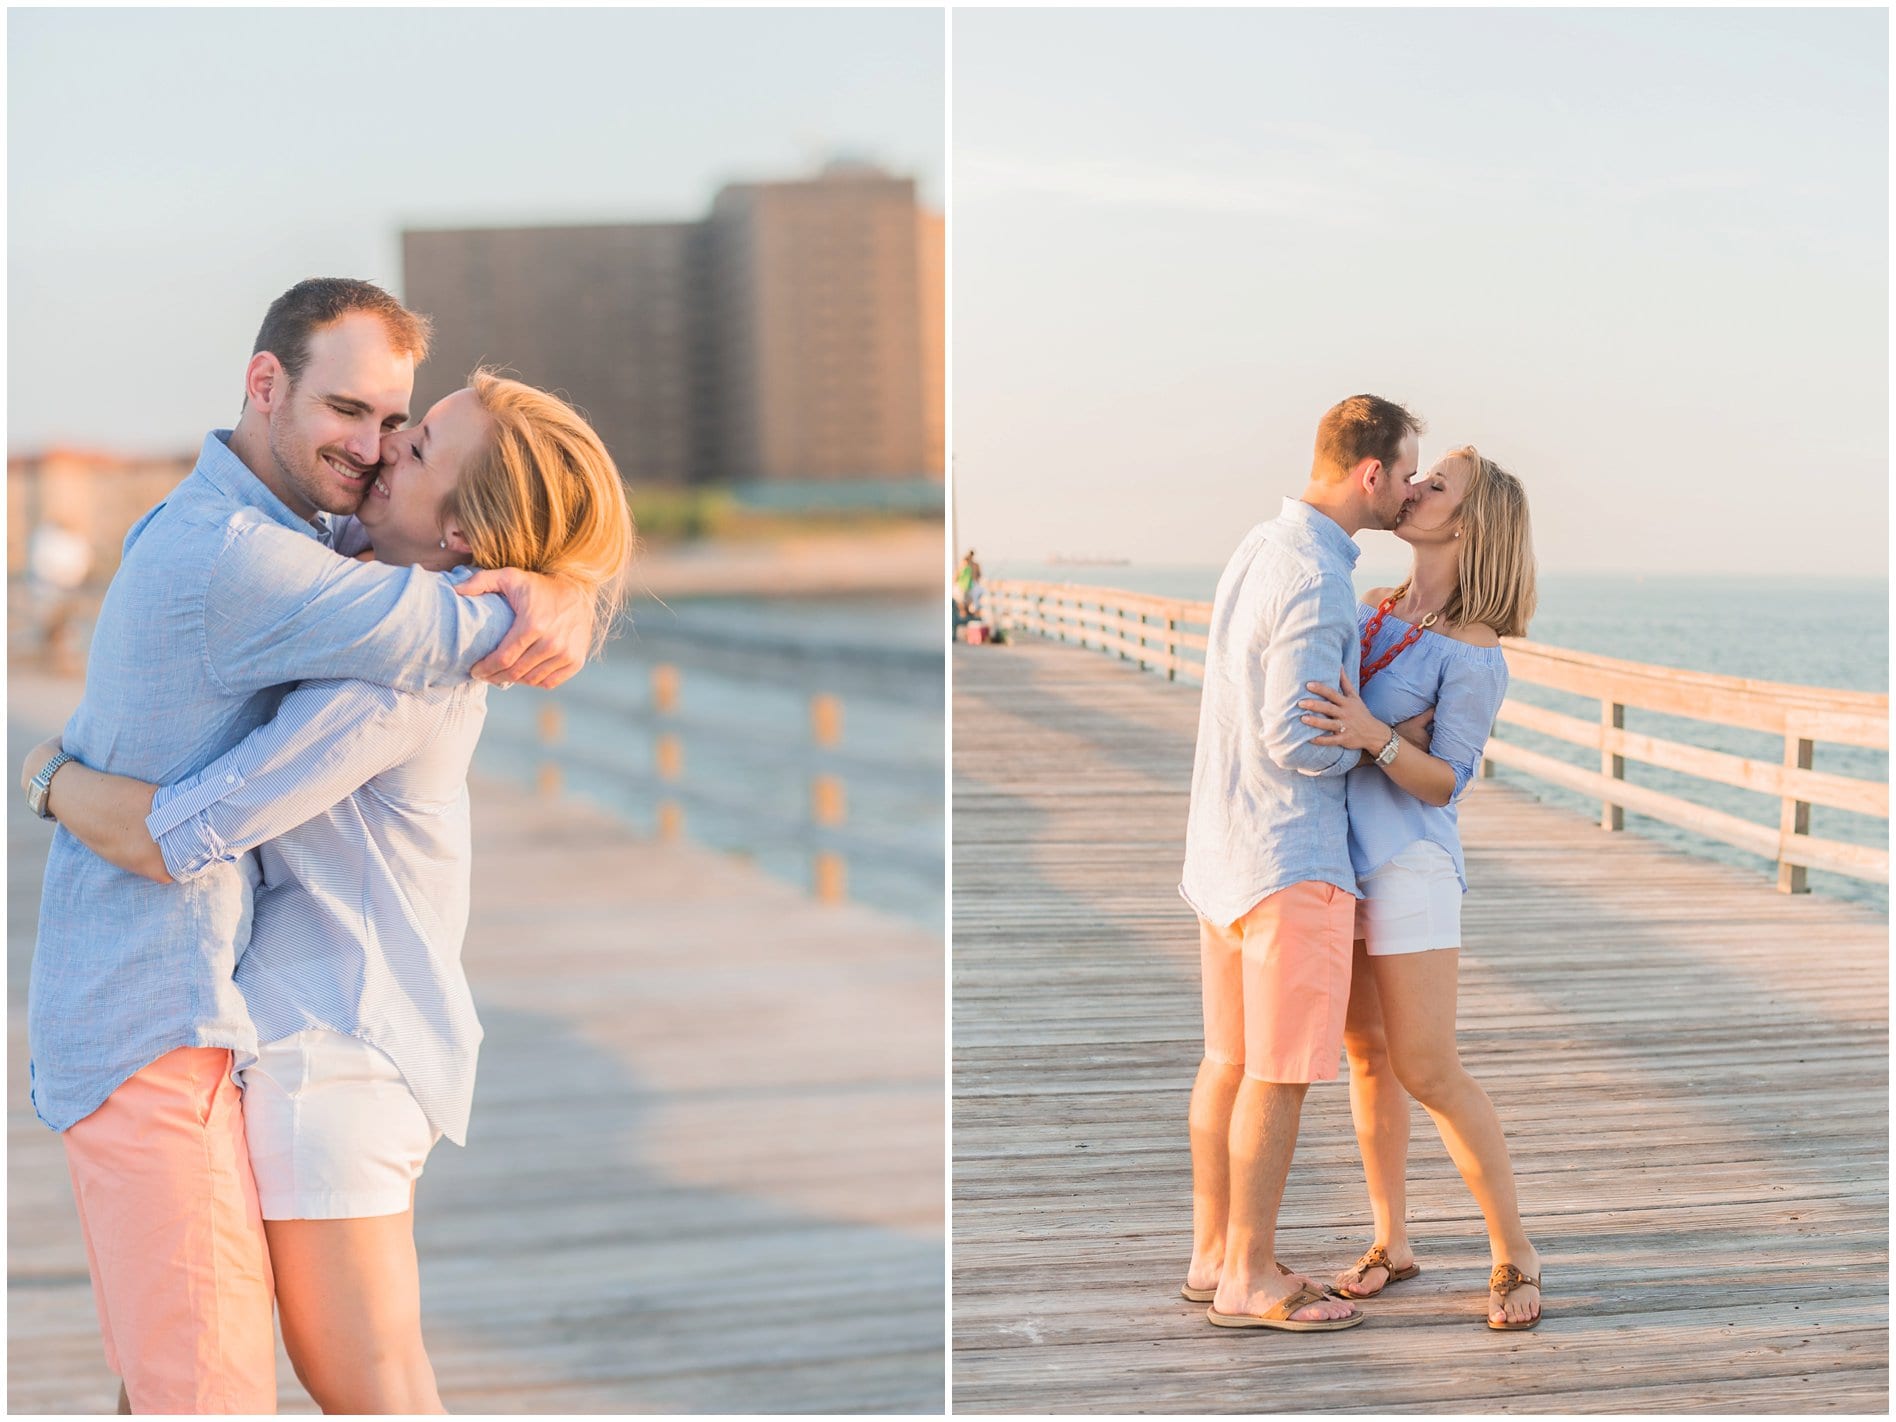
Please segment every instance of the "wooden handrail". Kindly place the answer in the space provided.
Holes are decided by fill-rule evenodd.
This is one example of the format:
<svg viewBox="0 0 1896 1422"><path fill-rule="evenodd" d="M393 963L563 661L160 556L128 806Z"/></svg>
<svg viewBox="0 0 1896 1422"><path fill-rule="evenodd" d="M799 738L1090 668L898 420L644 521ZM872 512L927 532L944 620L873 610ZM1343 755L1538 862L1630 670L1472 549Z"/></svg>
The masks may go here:
<svg viewBox="0 0 1896 1422"><path fill-rule="evenodd" d="M1620 831L1626 809L1721 840L1775 860L1780 891L1806 892L1808 867L1887 884L1890 875L1888 850L1810 836L1810 809L1817 805L1888 820L1888 783L1812 770L1817 742L1881 749L1889 745L1889 698L1884 694L1808 686L1659 666L1513 638L1502 640L1511 680L1599 700L1597 721L1568 716L1510 698L1504 702L1484 759L1484 776L1496 763L1600 800L1602 828ZM1096 586L994 579L985 586L991 617L999 626L1075 642L1163 672L1170 679L1202 676L1202 655L1213 609L1209 602L1165 598ZM1778 825L1768 826L1624 780L1628 760L1779 798ZM1780 760L1754 759L1624 729L1627 707L1780 736L1785 746ZM1599 754L1598 772L1529 749L1500 736L1511 725Z"/></svg>

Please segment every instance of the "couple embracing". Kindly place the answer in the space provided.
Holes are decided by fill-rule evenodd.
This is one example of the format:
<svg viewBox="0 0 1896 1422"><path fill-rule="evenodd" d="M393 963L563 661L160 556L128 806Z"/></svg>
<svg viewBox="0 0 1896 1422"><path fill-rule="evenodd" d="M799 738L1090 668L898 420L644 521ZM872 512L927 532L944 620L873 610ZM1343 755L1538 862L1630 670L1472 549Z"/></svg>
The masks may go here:
<svg viewBox="0 0 1896 1422"><path fill-rule="evenodd" d="M611 457L578 411L546 392L481 371L409 426L414 368L428 353L429 323L368 282L314 278L272 303L246 368L237 425L208 434L194 472L133 527L96 623L82 702L58 738L32 751L21 773L31 808L57 823L48 859L28 1003L33 1105L66 1149L109 1366L122 1380L120 1411L270 1413L276 1409L273 1303L295 1372L324 1412L441 1412L422 1337L413 1220L414 1185L438 1139L465 1140L481 1031L460 959L471 893L467 768L483 725L487 684L559 685L597 649L623 600L634 530Z"/></svg>
<svg viewBox="0 0 1896 1422"><path fill-rule="evenodd" d="M1494 1330L1532 1329L1541 1318L1540 1258L1522 1226L1505 1138L1492 1102L1462 1066L1454 1044L1461 901L1466 885L1454 803L1474 775L1508 683L1499 637L1523 635L1536 603L1528 508L1519 480L1467 445L1418 474L1419 420L1397 404L1365 394L1338 403L1320 421L1309 485L1244 539L1220 578L1209 631L1181 893L1199 916L1206 1051L1190 1098L1194 1244L1183 1291L1218 1326L1319 1332L1356 1326L1367 1316L1352 1304L1422 1272L1407 1238L1405 1177L1412 1097L1427 1110L1485 1219L1493 1259L1486 1323ZM1370 1250L1328 1284L1286 1267L1276 1256L1277 1219L1309 1083L1336 1079L1343 1054L1350 1059L1350 1101L1376 1228ZM1354 595L1355 533L1364 528L1391 530L1413 550L1412 571L1399 586Z"/></svg>

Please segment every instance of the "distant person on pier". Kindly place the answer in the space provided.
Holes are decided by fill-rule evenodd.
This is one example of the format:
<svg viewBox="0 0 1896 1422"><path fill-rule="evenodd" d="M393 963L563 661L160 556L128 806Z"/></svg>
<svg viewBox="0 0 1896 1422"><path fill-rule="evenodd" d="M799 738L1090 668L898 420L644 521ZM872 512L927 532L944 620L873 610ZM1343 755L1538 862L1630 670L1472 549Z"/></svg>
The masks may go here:
<svg viewBox="0 0 1896 1422"><path fill-rule="evenodd" d="M1426 1108L1485 1218L1492 1256L1488 1324L1495 1330L1532 1329L1540 1318L1540 1256L1523 1229L1505 1136L1491 1100L1460 1063L1455 1042L1461 899L1467 888L1454 802L1475 774L1509 681L1499 637L1524 635L1535 607L1536 583L1527 500L1520 481L1470 445L1443 456L1420 479L1394 533L1414 550L1411 573L1398 587L1370 589L1357 609L1361 678L1312 685L1303 722L1322 733L1314 743L1363 756L1347 778L1350 858L1360 886L1345 1042L1350 1060L1351 1102L1376 1228L1371 1248L1335 1282L1350 1298L1366 1298L1420 1273L1406 1231L1405 1171L1412 1097ZM1431 736L1422 749L1401 745L1394 723L1432 713Z"/></svg>
<svg viewBox="0 0 1896 1422"><path fill-rule="evenodd" d="M963 557L955 575L953 596L954 622L956 630L973 618L974 585L980 577L980 567L971 548Z"/></svg>
<svg viewBox="0 0 1896 1422"><path fill-rule="evenodd" d="M1359 528L1395 528L1411 493L1421 421L1389 400L1362 394L1334 405L1319 423L1309 480L1301 495L1246 534L1219 581L1208 635L1181 893L1199 917L1206 1048L1189 1104L1193 1179L1193 1249L1182 1293L1210 1304L1207 1319L1219 1326L1307 1331L1344 1329L1363 1322L1363 1312L1276 1260L1276 1222L1309 1083L1337 1078L1343 1047L1357 885L1349 854L1344 778L1362 759L1357 750L1321 743L1298 707L1309 683L1355 674L1359 647L1351 577Z"/></svg>
<svg viewBox="0 0 1896 1422"><path fill-rule="evenodd" d="M453 577L430 569L483 547L510 563L523 543L482 544L471 529L513 526L531 495L481 482L483 504L416 542L411 504L453 488L452 427L434 418L400 438L429 325L371 283L322 278L298 284L270 306L246 369L237 426L209 433L194 472L131 530L93 632L84 699L62 733L24 765L29 806L59 825L49 852L27 1002L33 1106L63 1138L120 1410L179 1414L276 1410L274 1302L299 1371L325 1411L439 1411L418 1345L418 1307L406 1204L390 1200L389 1174L404 1190L421 1161L400 1156L419 1100L453 1096L452 1081L390 1079L386 1066L424 1037L376 1038L393 1022L468 1044L446 967L406 951L411 934L458 947L457 784L439 764L480 719L474 680L556 686L583 664L593 644L600 600L586 580L513 568ZM281 1021L305 1013L295 1027L359 1027L388 1054L345 1032L286 1054ZM403 765L423 718L404 709L414 700L433 708L440 736L425 767ZM253 1142L271 1154L255 1171L238 1076L273 1103ZM300 855L249 852L273 814L283 828L313 837ZM294 1116L272 1092L301 1085L346 1108ZM253 1017L238 963L274 976L269 1008ZM161 867L145 815L158 784L174 787L157 815L170 830ZM87 791L130 787L133 807L88 811ZM466 451L483 440L466 391L454 398ZM358 804L341 778L397 772ZM392 562L355 561L373 524L377 546ZM342 947L347 922L377 943ZM366 1271L384 1286L372 1295L352 1286ZM404 909L366 917L364 903Z"/></svg>

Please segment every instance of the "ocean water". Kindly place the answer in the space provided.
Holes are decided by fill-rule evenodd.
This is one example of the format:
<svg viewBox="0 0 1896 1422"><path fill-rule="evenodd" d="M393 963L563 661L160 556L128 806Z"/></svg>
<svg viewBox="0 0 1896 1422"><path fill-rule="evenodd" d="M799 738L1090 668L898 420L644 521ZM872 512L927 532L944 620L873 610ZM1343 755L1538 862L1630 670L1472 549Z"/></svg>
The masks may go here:
<svg viewBox="0 0 1896 1422"><path fill-rule="evenodd" d="M810 889L816 850L834 851L843 859L848 896L939 930L945 925L944 674L940 637L941 604L931 598L700 598L644 607L593 666L555 693L519 688L489 694L489 722L475 764L490 773L530 782L543 762L559 766L565 792L593 803L644 832L655 832L661 799L681 806L687 838L744 858L772 874ZM811 779L820 773L841 779L848 814L841 827L819 827L812 822ZM811 739L811 699L820 694L841 703L843 732L835 748L818 748ZM675 734L683 750L683 772L669 784L657 775L658 739ZM674 669L678 688L676 710L661 715L654 704L653 671L660 665ZM536 728L542 708L557 704L565 727L557 745L543 747Z"/></svg>
<svg viewBox="0 0 1896 1422"><path fill-rule="evenodd" d="M1539 580L1539 607L1528 634L1535 641L1664 666L1840 689L1888 693L1888 585L1885 580L1644 577L1554 574ZM1211 601L1220 566L1094 566L1015 563L985 567L988 576L1122 588L1155 595ZM1782 754L1782 738L1629 708L1627 730L1776 762ZM1629 762L1628 780L1774 827L1779 817L1775 798ZM1626 829L1699 854L1775 875L1772 862L1700 835L1628 812ZM1812 809L1812 834L1853 843L1887 845L1886 821L1819 806ZM1888 781L1888 751L1818 744L1815 769ZM1811 871L1812 889L1888 910L1888 886ZM1518 683L1510 692L1523 701L1590 719L1597 717L1599 702ZM1598 802L1501 768L1496 774L1548 800L1597 817ZM1510 727L1506 737L1537 751L1597 770L1596 754ZM1366 553L1357 573L1358 589L1399 582L1405 566Z"/></svg>

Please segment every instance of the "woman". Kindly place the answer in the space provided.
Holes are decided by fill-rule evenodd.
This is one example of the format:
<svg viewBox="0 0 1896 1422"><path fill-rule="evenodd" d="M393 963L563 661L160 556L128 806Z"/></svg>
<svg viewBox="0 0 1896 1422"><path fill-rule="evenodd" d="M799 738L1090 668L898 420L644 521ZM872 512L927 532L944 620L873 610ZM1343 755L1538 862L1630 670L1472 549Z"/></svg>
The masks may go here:
<svg viewBox="0 0 1896 1422"><path fill-rule="evenodd" d="M1446 455L1422 477L1394 532L1415 551L1411 575L1397 588L1370 591L1358 613L1362 647L1359 690L1313 686L1304 722L1327 731L1317 742L1355 747L1367 754L1347 780L1351 856L1360 887L1352 986L1346 1021L1352 1111L1371 1201L1376 1236L1369 1251L1335 1282L1351 1298L1366 1298L1420 1273L1406 1233L1405 1172L1411 1096L1426 1108L1486 1219L1493 1263L1487 1324L1497 1330L1532 1329L1540 1319L1540 1259L1521 1224L1505 1139L1492 1102L1460 1064L1454 1041L1461 901L1466 885L1454 801L1473 776L1508 683L1500 636L1523 636L1535 605L1535 574L1526 497L1519 480L1469 446ZM1379 763L1395 725L1433 707L1434 719L1427 747L1397 746L1393 760Z"/></svg>
<svg viewBox="0 0 1896 1422"><path fill-rule="evenodd" d="M66 828L108 861L161 882L184 881L255 848L258 885L250 936L235 975L259 1032L259 1058L241 1068L247 1139L269 1246L283 1337L299 1378L325 1413L406 1413L442 1411L422 1337L412 1214L414 1183L441 1135L463 1144L481 1032L459 959L468 910L471 849L465 776L485 716L485 684L468 681L414 695L355 681L317 681L292 689L271 721L190 779L162 788L69 763L54 777L49 806ZM462 580L476 568L512 567L570 577L595 593L600 640L622 602L634 531L623 487L608 453L581 416L554 396L481 370L412 428L384 440L381 469L357 513L378 562L423 566Z"/></svg>

